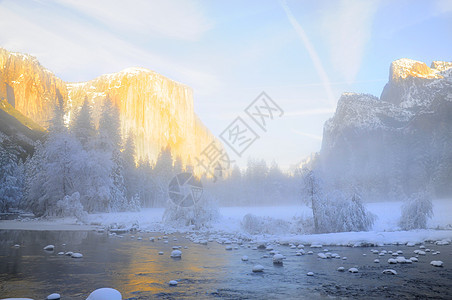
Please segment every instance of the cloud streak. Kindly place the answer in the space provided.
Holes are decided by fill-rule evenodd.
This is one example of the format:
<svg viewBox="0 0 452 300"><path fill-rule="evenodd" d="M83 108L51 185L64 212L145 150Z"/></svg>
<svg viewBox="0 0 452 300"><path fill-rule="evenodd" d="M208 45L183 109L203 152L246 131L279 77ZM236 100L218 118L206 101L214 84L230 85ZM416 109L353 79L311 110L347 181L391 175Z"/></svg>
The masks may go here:
<svg viewBox="0 0 452 300"><path fill-rule="evenodd" d="M379 6L379 1L343 0L332 3L329 0L324 8L323 23L323 28L329 47L331 60L334 67L344 78L349 85L353 83L360 69L366 45L371 37L373 19Z"/></svg>
<svg viewBox="0 0 452 300"><path fill-rule="evenodd" d="M322 141L322 136L312 134L299 131L292 128L291 130L292 132L302 136L310 138L315 140Z"/></svg>
<svg viewBox="0 0 452 300"><path fill-rule="evenodd" d="M326 92L328 101L330 106L334 108L335 98L330 85L328 76L323 66L322 62L315 49L304 30L298 22L292 13L286 2L283 0L280 2L292 26L302 41L309 55L322 82Z"/></svg>
<svg viewBox="0 0 452 300"><path fill-rule="evenodd" d="M188 67L186 63L169 58L165 55L147 50L129 41L123 36L92 22L86 22L87 15L70 11L71 18L67 18L67 5L72 5L70 1L63 1L58 8L60 14L55 13L56 7L49 8L49 4L34 3L34 7L22 6L18 2L5 1L0 4L0 27L9 29L0 32L0 45L8 50L29 53L36 56L43 65L67 81L85 81L102 74L116 72L128 67L135 66L146 67L164 75L192 86L198 93L212 91L219 85L219 81L213 75L194 68ZM163 31L159 33L170 38L177 38L177 29L173 29L173 33ZM189 37L194 38L203 31L195 30ZM78 10L83 11L88 8L84 6ZM126 14L122 16L131 17Z"/></svg>
<svg viewBox="0 0 452 300"><path fill-rule="evenodd" d="M82 14L88 16L101 23L109 29L118 32L125 32L138 34L145 38L150 36L155 37L195 41L199 39L202 35L212 27L212 24L204 15L198 2L187 0L170 1L162 0L147 1L143 0L116 1L108 0L85 1L73 0L59 0L57 3Z"/></svg>
<svg viewBox="0 0 452 300"><path fill-rule="evenodd" d="M321 108L317 109L299 110L297 111L287 112L286 111L285 116L301 116L314 115L331 114L335 112L335 109L326 108Z"/></svg>

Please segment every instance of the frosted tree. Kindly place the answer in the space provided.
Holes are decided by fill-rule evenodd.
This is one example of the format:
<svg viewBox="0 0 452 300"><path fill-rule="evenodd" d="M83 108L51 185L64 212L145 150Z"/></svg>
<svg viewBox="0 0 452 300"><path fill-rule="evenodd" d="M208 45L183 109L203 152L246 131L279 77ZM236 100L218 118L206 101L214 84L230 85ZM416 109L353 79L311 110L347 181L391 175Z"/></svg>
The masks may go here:
<svg viewBox="0 0 452 300"><path fill-rule="evenodd" d="M104 157L100 157L101 160L112 162L110 176L112 183L109 187L110 191L110 209L115 211L127 209L127 204L126 191L124 181L123 158L120 151L121 147L120 119L118 110L112 105L111 100L107 99L102 108L101 116L99 122L99 129L98 138L96 144L96 150L98 150L102 153Z"/></svg>
<svg viewBox="0 0 452 300"><path fill-rule="evenodd" d="M175 162L174 160L173 172L174 174L178 174L184 171L182 160L180 156L177 156Z"/></svg>
<svg viewBox="0 0 452 300"><path fill-rule="evenodd" d="M314 224L314 230L317 234L320 230L319 225L319 216L321 213L320 205L321 201L321 188L319 180L316 174L311 170L304 170L304 182L302 190L302 198L304 202L310 204L312 209Z"/></svg>
<svg viewBox="0 0 452 300"><path fill-rule="evenodd" d="M136 157L135 145L133 135L130 131L124 145L124 149L122 153L123 162L124 166L124 182L127 193L126 196L129 200L130 199L139 193L138 180L138 176L137 169L135 161Z"/></svg>
<svg viewBox="0 0 452 300"><path fill-rule="evenodd" d="M153 175L152 177L156 187L157 201L159 205L163 205L166 203L168 196L168 185L173 176L175 175L173 169L173 160L170 147L168 146L160 152L155 165L153 169Z"/></svg>
<svg viewBox="0 0 452 300"><path fill-rule="evenodd" d="M404 230L418 229L422 229L427 227L427 220L433 216L433 207L432 202L427 192L421 192L412 194L410 198L406 200L402 207L402 212L401 217L399 221L399 226Z"/></svg>
<svg viewBox="0 0 452 300"><path fill-rule="evenodd" d="M59 216L70 217L76 217L78 221L85 222L87 214L83 207L83 206L80 201L80 195L77 191L71 195L66 195L63 199L58 201L56 205L57 207L57 213Z"/></svg>
<svg viewBox="0 0 452 300"><path fill-rule="evenodd" d="M0 143L0 212L8 212L10 209L18 207L23 195L23 188L24 170L23 166L15 153L14 148L7 145L3 147Z"/></svg>
<svg viewBox="0 0 452 300"><path fill-rule="evenodd" d="M156 198L155 192L156 188L155 184L152 177L153 175L151 166L148 160L139 160L137 171L138 175L138 184L137 182L139 196L142 206L151 207L155 206Z"/></svg>
<svg viewBox="0 0 452 300"><path fill-rule="evenodd" d="M33 159L29 165L29 175L32 180L27 181L29 185L27 189L27 203L29 208L37 215L58 215L58 210L55 204L67 195L72 195L75 191L75 180L78 167L78 155L83 152L81 144L69 134L64 126L62 108L56 105L54 109L54 114L49 126L50 130L43 145L37 148Z"/></svg>
<svg viewBox="0 0 452 300"><path fill-rule="evenodd" d="M92 118L91 109L88 101L86 97L83 104L83 105L77 115L71 127L71 131L73 132L75 136L81 143L83 147L87 150L91 148L91 144L96 132Z"/></svg>
<svg viewBox="0 0 452 300"><path fill-rule="evenodd" d="M266 196L266 179L268 172L268 168L265 160L256 160L250 159L248 162L244 180L244 187L246 196L252 204L257 205L261 205L265 202Z"/></svg>
<svg viewBox="0 0 452 300"><path fill-rule="evenodd" d="M284 175L276 162L273 162L268 172L267 177L267 184L266 186L267 190L267 194L269 198L269 204L279 202L284 199L285 195L287 191L288 178L284 176Z"/></svg>
<svg viewBox="0 0 452 300"><path fill-rule="evenodd" d="M121 134L120 129L120 119L119 112L117 108L113 106L111 101L108 97L104 103L101 109L101 113L99 121L99 129L98 136L96 142L96 148L103 151L108 152L120 151L122 142Z"/></svg>
<svg viewBox="0 0 452 300"><path fill-rule="evenodd" d="M21 208L32 211L36 211L38 206L38 202L36 200L44 194L43 185L45 178L43 171L43 167L45 162L45 154L44 145L40 142L38 142L35 147L35 150L33 156L28 158L25 164L25 183L24 196L23 200L21 204Z"/></svg>

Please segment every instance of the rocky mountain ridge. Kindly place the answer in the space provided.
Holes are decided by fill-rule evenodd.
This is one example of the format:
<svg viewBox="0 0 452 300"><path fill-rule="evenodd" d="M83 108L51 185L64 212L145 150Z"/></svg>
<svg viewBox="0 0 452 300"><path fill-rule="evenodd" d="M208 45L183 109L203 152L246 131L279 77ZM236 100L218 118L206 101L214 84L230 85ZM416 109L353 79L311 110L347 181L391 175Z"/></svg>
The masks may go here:
<svg viewBox="0 0 452 300"><path fill-rule="evenodd" d="M390 68L389 80L384 89L380 98L366 94L344 93L339 100L335 115L325 123L323 139L320 155L320 167L334 184L359 187L368 194L368 198L381 199L387 197L398 199L420 190L431 189L437 197L452 195L452 188L450 184L452 177L452 63L436 61L429 67L424 63L406 59L393 61Z"/></svg>
<svg viewBox="0 0 452 300"><path fill-rule="evenodd" d="M126 136L129 132L134 135L137 148L137 159L148 159L155 162L160 150L168 145L170 146L174 157L180 157L185 164L194 163L194 158L208 145L214 140L221 148L222 145L202 123L194 112L193 93L192 88L169 79L155 72L142 68L129 68L120 72L101 76L89 81L80 83L67 83L56 76L50 71L41 66L37 59L30 55L10 52L0 47L0 99L6 99L11 106L20 113L46 128L51 117L54 105L59 102L65 107L67 122L71 120L83 103L86 98L92 108L95 123L99 120L101 106L109 98L119 110L122 135Z"/></svg>

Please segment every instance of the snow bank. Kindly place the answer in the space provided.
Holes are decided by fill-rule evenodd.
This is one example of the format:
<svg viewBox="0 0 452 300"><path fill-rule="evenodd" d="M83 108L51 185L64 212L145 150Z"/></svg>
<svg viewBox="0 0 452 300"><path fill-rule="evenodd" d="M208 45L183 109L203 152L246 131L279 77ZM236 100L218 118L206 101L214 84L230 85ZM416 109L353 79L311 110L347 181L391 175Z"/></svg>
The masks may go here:
<svg viewBox="0 0 452 300"><path fill-rule="evenodd" d="M220 217L218 221L212 224L211 228L197 231L197 242L203 241L207 244L208 238L201 236L205 233L215 233L232 237L269 243L304 244L308 246L313 244L358 246L370 244L374 245L398 243L418 243L428 240L439 241L452 239L452 218L450 214L452 210L452 199L445 199L441 200L433 200L433 211L434 215L427 225L431 229L422 230L400 231L397 224L401 214L401 202L389 202L367 203L366 207L378 217L371 232L350 232L322 234L304 234L293 230L299 219L308 219L312 214L311 208L305 206L243 207L228 207L220 208ZM135 212L89 214L87 218L88 225L77 224L75 218L19 221L0 221L0 229L56 230L92 230L102 228L121 228L121 230L140 230L154 232L193 232L195 228L185 227L173 227L162 223L164 208L150 208ZM256 232L247 232L243 230L242 225L243 217L250 213L261 229ZM287 229L287 223L291 224L290 231L280 230ZM278 228L280 222L283 228Z"/></svg>

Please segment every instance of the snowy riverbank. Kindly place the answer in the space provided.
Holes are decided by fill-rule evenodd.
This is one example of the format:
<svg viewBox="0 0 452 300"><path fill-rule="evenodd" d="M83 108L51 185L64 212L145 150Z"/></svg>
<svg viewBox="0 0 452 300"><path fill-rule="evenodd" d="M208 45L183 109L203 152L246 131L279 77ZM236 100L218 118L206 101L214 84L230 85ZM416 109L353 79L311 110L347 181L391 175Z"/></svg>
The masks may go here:
<svg viewBox="0 0 452 300"><path fill-rule="evenodd" d="M251 235L244 232L241 227L241 222L246 214L250 213L257 216L283 220L289 222L301 217L306 218L310 216L311 212L309 208L305 206L257 207L220 207L220 219L211 224L211 228L202 230L197 234L206 235L213 233L231 236L244 237L248 239L283 242L311 244L316 243L326 245L351 245L363 243L380 244L405 243L409 242L418 243L427 240L435 240L452 239L452 217L450 213L452 206L450 199L433 201L434 216L428 223L428 229L424 230L402 231L398 230L397 223L400 216L400 210L401 202L390 202L368 203L367 208L378 217L371 232L353 232L307 235L303 234ZM138 212L92 214L88 216L87 224L77 224L75 219L67 218L40 220L31 219L0 221L0 229L5 230L9 229L30 230L95 230L110 227L114 224L120 227L129 228L134 225L141 230L155 232L187 232L189 228L176 228L162 225L163 208L154 208L152 209L144 209Z"/></svg>

